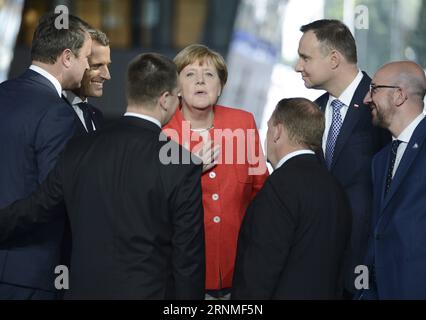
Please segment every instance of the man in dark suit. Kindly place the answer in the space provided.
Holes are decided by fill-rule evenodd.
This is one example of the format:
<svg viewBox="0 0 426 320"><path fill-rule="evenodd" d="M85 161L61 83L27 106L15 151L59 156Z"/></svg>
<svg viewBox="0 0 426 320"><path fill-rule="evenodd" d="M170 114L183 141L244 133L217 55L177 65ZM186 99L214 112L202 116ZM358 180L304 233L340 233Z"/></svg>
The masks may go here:
<svg viewBox="0 0 426 320"><path fill-rule="evenodd" d="M426 80L424 70L414 62L400 61L387 64L380 68L373 78L370 91L365 98L365 103L370 105L374 123L389 130L392 135L392 142L377 154L373 160L374 213L366 263L369 269L370 286L362 294L362 299L426 299L426 141L426 124L423 101L426 91Z"/></svg>
<svg viewBox="0 0 426 320"><path fill-rule="evenodd" d="M103 93L103 86L105 82L111 79L109 68L111 62L109 40L105 33L96 29L91 29L88 31L92 40L91 54L88 59L89 64L89 68L84 74L80 87L73 90L64 91L63 93L72 106L76 114L77 125L76 128L76 135L83 135L100 129L103 124L103 114L100 110L88 102L88 97L101 97Z"/></svg>
<svg viewBox="0 0 426 320"><path fill-rule="evenodd" d="M247 210L239 235L232 299L334 299L341 298L343 287L343 265L350 239L351 219L350 207L344 191L333 176L320 163L313 151L320 148L324 125L323 113L309 100L301 98L281 99L268 123L267 140L267 156L275 170L265 183Z"/></svg>
<svg viewBox="0 0 426 320"><path fill-rule="evenodd" d="M371 219L372 194L371 175L371 164L372 158L390 139L389 135L383 130L373 126L369 109L362 101L368 91L371 80L367 74L359 70L357 64L357 54L355 41L350 31L342 22L335 20L319 20L300 27L303 34L299 44L299 58L295 71L300 72L307 88L322 89L328 91L315 101L325 114L325 128L322 143L322 147L326 165L329 170L339 181L347 193L352 209L352 236L351 241L352 253L347 265L345 291L347 298L351 298L354 293L355 267L362 264L368 238L368 232Z"/></svg>
<svg viewBox="0 0 426 320"><path fill-rule="evenodd" d="M161 133L161 126L168 122L176 110L178 102L177 68L171 60L156 54L142 54L132 61L128 70L127 89L128 103L127 112L121 119L93 135L77 138L70 142L55 167L41 186L29 199L16 202L8 209L0 210L0 240L12 234L23 234L34 223L41 223L52 218L51 209L65 198L73 238L70 277L70 289L64 296L70 299L202 299L204 295L205 263L203 213L201 187L202 166L191 163L185 164L169 164L166 150L178 150L183 159L191 159L190 152L167 138Z"/></svg>
<svg viewBox="0 0 426 320"><path fill-rule="evenodd" d="M75 118L72 110L65 100L61 98L62 89L73 89L79 86L84 72L88 67L87 59L91 50L91 40L85 22L69 14L67 29L56 29L57 14L46 14L40 21L35 31L31 48L32 66L19 78L0 83L0 207L5 206L20 198L29 196L45 178L54 165L60 152L68 140L74 133ZM65 216L58 216L56 220L18 239L12 239L0 246L0 299L50 299L55 297L54 287L55 267L59 264L60 248Z"/></svg>

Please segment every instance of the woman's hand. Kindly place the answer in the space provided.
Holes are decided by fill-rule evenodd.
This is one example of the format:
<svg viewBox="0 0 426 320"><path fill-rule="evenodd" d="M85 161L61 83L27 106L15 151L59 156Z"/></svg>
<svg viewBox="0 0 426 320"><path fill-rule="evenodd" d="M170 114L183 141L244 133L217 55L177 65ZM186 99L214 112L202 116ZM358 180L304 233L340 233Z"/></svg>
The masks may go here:
<svg viewBox="0 0 426 320"><path fill-rule="evenodd" d="M203 173L209 170L214 167L217 163L217 161L220 151L220 145L218 145L214 146L213 141L209 141L205 143L204 143L202 147L198 151L194 151L194 154L198 156L202 161L203 165Z"/></svg>
<svg viewBox="0 0 426 320"><path fill-rule="evenodd" d="M206 172L215 166L220 153L220 145L214 146L212 139L207 141L208 142L203 143L201 147L198 147L202 144L195 146L191 152L190 147L188 142L184 143L183 146L185 148L195 155L199 160L195 163L203 163L203 168L202 173ZM202 162L197 162L200 160Z"/></svg>

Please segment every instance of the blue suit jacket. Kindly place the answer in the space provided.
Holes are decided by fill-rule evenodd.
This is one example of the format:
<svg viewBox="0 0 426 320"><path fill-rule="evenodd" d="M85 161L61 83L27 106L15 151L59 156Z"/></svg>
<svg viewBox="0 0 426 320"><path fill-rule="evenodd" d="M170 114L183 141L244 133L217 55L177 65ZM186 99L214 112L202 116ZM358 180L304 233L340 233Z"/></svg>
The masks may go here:
<svg viewBox="0 0 426 320"><path fill-rule="evenodd" d="M376 271L377 292L379 299L426 299L426 142L426 119L423 119L416 128L408 144L394 177L387 195L384 198L384 191L390 155L390 144L373 158L374 210L372 231L369 243L367 259L367 264L370 268L374 263Z"/></svg>
<svg viewBox="0 0 426 320"><path fill-rule="evenodd" d="M46 78L29 69L18 78L0 83L0 207L4 207L19 199L29 196L45 178L56 162L58 155L63 149L68 139L73 136L75 123L74 111L58 94L53 85ZM47 290L53 290L55 276L54 271L55 266L59 264L60 252L64 223L64 215L58 215L57 219L53 222L38 228L34 232L18 237L0 245L0 282L14 285Z"/></svg>
<svg viewBox="0 0 426 320"><path fill-rule="evenodd" d="M342 185L349 199L352 211L352 217L351 256L348 262L346 281L346 289L350 291L354 291L354 280L356 275L354 273L354 267L363 263L365 256L371 219L372 199L371 166L372 158L390 139L390 135L384 130L373 126L370 107L364 104L363 100L369 89L371 78L363 71L363 77L355 92L350 104L335 146L333 161L331 167L331 172ZM320 97L315 101L324 112L329 98L328 92Z"/></svg>

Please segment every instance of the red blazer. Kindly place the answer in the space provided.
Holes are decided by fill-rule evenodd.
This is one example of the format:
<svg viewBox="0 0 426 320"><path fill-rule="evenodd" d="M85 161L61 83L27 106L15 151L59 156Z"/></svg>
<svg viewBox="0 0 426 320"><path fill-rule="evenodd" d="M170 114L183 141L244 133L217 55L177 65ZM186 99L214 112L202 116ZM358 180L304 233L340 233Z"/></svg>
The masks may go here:
<svg viewBox="0 0 426 320"><path fill-rule="evenodd" d="M231 287L234 267L239 230L248 205L262 186L269 174L267 170L264 156L259 143L259 137L254 118L251 113L241 110L216 105L214 109L214 117L213 128L209 131L211 139L217 144L221 144L221 151L219 155L219 164L203 174L202 179L206 251L206 289L211 290ZM163 129L164 133L174 140L182 145L190 145L191 152L202 143L202 139L198 133L189 131L189 122L185 121L181 111L177 110L176 114Z"/></svg>

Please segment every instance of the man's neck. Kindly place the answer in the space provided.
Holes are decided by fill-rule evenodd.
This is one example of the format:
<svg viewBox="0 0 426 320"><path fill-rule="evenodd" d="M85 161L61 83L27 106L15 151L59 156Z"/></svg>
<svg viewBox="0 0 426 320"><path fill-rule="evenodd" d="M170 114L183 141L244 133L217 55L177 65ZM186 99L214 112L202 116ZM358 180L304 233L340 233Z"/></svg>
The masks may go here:
<svg viewBox="0 0 426 320"><path fill-rule="evenodd" d="M209 107L205 109L201 109L191 108L184 106L182 108L182 112L185 119L185 120L190 121L191 125L191 129L202 129L211 127L213 124L214 118L214 114L213 107Z"/></svg>
<svg viewBox="0 0 426 320"><path fill-rule="evenodd" d="M87 99L88 98L79 91L81 90L72 90L73 93L83 101L86 101Z"/></svg>
<svg viewBox="0 0 426 320"><path fill-rule="evenodd" d="M157 120L161 123L162 123L161 118L158 113L157 111L156 113L157 108L156 108L153 110L150 109L143 106L140 106L128 105L126 111L126 112L138 114L148 116L153 118Z"/></svg>
<svg viewBox="0 0 426 320"><path fill-rule="evenodd" d="M412 112L411 112L404 117L399 117L401 118L394 117L394 119L391 126L390 126L388 130L390 131L393 137L397 138L422 112L423 111L413 107L413 108L410 109L414 111Z"/></svg>
<svg viewBox="0 0 426 320"><path fill-rule="evenodd" d="M63 88L63 82L62 75L58 72L55 64L49 64L38 61L32 61L32 65L36 66L44 70L57 79Z"/></svg>
<svg viewBox="0 0 426 320"><path fill-rule="evenodd" d="M274 169L275 169L281 160L290 154L294 152L303 150L307 150L307 148L302 146L287 146L282 148L280 149L282 150L278 150L277 154L276 161L275 163L272 163Z"/></svg>
<svg viewBox="0 0 426 320"><path fill-rule="evenodd" d="M328 87L324 89L331 95L337 98L341 96L341 95L349 86L354 80L358 74L359 70L356 65L348 65L348 66L339 71L336 75L331 81Z"/></svg>

